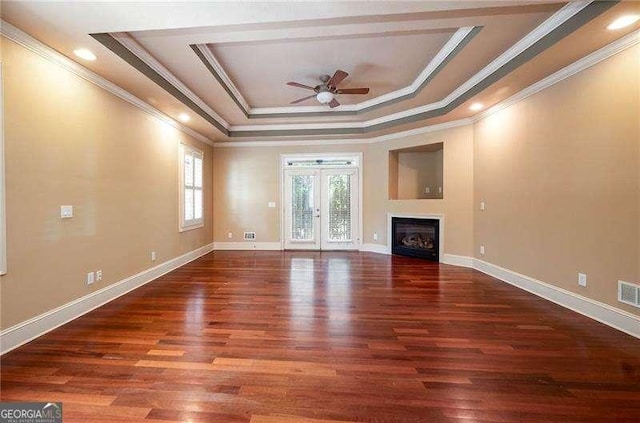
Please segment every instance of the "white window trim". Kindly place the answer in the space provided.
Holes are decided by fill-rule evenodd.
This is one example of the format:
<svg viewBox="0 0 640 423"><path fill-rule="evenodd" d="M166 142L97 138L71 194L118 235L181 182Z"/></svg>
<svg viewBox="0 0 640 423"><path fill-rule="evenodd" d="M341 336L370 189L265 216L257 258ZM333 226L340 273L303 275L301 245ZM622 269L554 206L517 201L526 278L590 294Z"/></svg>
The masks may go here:
<svg viewBox="0 0 640 423"><path fill-rule="evenodd" d="M205 197L204 158L204 153L203 151L186 144L180 143L179 150L179 213L179 231L183 232L204 227ZM202 175L203 178L202 183L202 217L199 219L194 219L187 222L185 221L184 210L184 195L185 191L184 170L184 156L187 152L201 159L203 164Z"/></svg>

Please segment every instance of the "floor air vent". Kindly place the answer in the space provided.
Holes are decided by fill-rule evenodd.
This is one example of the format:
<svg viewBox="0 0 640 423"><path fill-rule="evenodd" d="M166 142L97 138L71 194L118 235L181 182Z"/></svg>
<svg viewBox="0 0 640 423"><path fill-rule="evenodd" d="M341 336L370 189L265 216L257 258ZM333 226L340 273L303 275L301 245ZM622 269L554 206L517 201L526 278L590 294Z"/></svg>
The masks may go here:
<svg viewBox="0 0 640 423"><path fill-rule="evenodd" d="M256 238L256 233L254 232L244 232L244 240L255 240Z"/></svg>
<svg viewBox="0 0 640 423"><path fill-rule="evenodd" d="M640 308L640 286L626 282L622 281L618 281L618 300L623 303L635 306Z"/></svg>

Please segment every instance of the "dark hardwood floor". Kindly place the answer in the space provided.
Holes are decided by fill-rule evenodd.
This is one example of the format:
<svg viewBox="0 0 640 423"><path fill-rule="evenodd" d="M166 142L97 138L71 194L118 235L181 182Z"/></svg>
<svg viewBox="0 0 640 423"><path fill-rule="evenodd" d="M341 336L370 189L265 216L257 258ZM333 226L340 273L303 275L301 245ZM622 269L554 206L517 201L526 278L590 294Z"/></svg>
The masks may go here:
<svg viewBox="0 0 640 423"><path fill-rule="evenodd" d="M0 398L4 401L63 401L64 422L235 422L272 423L344 421L359 422L640 422L640 341L476 271L413 259L365 253L257 252L215 252L178 269L2 357Z"/></svg>

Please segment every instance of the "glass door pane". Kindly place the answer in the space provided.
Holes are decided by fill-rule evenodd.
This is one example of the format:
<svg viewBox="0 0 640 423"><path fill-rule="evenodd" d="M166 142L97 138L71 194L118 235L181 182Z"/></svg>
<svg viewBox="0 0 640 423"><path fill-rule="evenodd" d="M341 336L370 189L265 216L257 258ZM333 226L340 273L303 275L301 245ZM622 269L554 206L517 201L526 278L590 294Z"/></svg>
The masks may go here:
<svg viewBox="0 0 640 423"><path fill-rule="evenodd" d="M291 178L291 238L292 240L309 241L314 239L314 175L292 175Z"/></svg>
<svg viewBox="0 0 640 423"><path fill-rule="evenodd" d="M318 170L302 169L287 169L284 173L284 209L285 249L320 249L320 219L319 215L320 201L319 195L320 191L320 178Z"/></svg>
<svg viewBox="0 0 640 423"><path fill-rule="evenodd" d="M328 233L330 241L351 241L352 236L351 225L351 189L350 185L351 181L350 175L342 174L340 175L330 175L328 178L328 223Z"/></svg>
<svg viewBox="0 0 640 423"><path fill-rule="evenodd" d="M321 248L324 250L357 249L359 244L358 203L358 170L353 169L321 169L322 192L321 211Z"/></svg>

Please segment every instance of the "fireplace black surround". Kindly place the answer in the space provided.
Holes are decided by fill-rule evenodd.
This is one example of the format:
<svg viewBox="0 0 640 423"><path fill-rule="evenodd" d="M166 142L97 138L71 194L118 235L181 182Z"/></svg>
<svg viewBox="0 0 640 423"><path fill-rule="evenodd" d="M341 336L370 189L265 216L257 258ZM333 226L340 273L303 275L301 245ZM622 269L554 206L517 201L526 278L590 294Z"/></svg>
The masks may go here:
<svg viewBox="0 0 640 423"><path fill-rule="evenodd" d="M421 258L433 261L439 261L439 220L435 219L421 218L410 218L392 217L392 254L402 255Z"/></svg>

